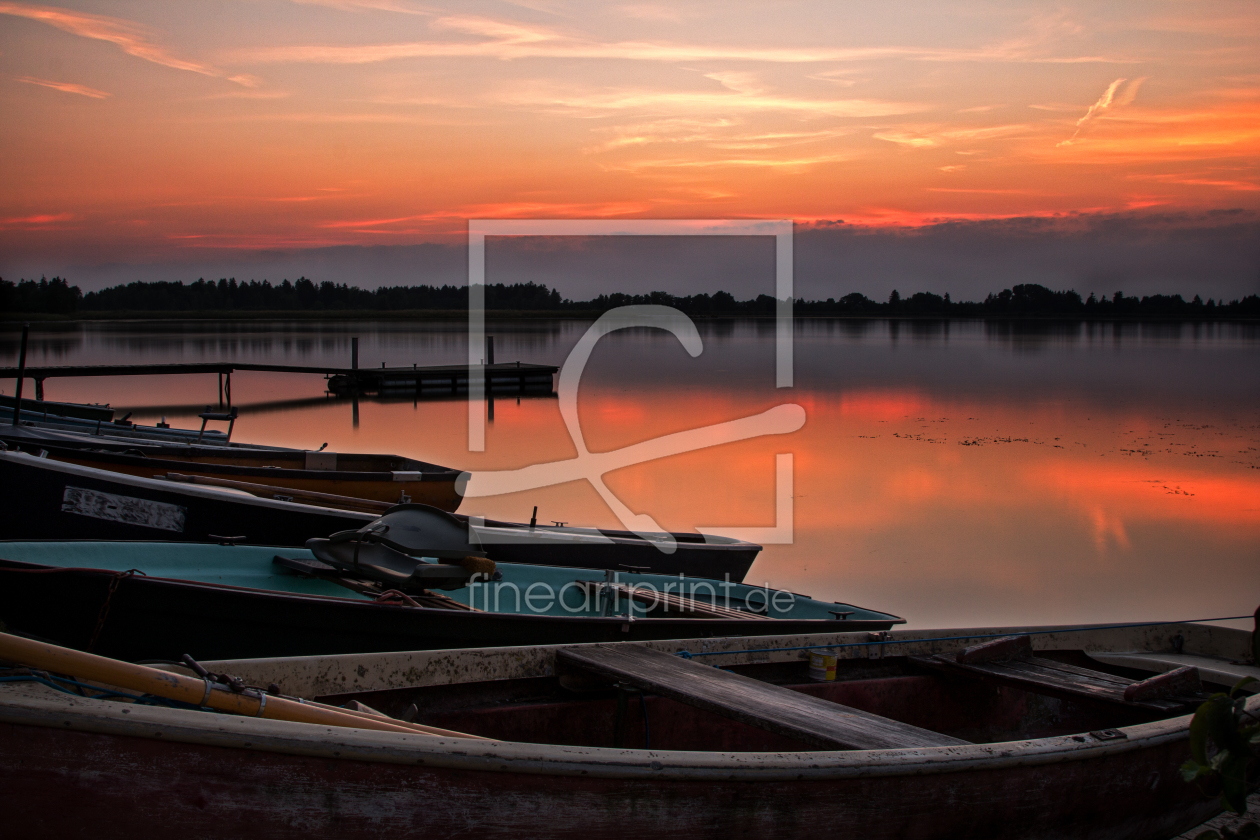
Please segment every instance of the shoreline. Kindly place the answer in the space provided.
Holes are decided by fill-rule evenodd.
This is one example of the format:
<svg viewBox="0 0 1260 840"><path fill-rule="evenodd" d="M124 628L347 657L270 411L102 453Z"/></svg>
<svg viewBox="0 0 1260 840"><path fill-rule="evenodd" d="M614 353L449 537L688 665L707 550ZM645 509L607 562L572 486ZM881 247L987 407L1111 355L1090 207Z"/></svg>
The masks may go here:
<svg viewBox="0 0 1260 840"><path fill-rule="evenodd" d="M199 310L195 311L104 311L90 314L26 313L0 313L0 325L17 325L23 323L161 322L211 321L218 322L258 321L464 321L467 315L467 310L276 310L270 311ZM906 313L902 314L793 315L796 321L820 321L1011 322L1101 323L1260 323L1260 318L1234 315L1078 315L1022 313L955 315ZM494 322L528 320L594 321L606 310L551 311L547 310L486 310L486 320ZM774 321L776 316L741 313L703 313L689 315L694 321Z"/></svg>

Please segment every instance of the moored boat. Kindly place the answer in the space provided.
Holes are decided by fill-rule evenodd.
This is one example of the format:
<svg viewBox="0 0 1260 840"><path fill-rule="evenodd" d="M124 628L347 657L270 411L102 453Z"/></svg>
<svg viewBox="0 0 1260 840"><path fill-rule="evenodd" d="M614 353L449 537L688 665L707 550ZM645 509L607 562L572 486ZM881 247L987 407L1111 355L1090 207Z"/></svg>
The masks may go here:
<svg viewBox="0 0 1260 840"><path fill-rule="evenodd" d="M363 526L391 508L390 504L344 498L297 494L290 489L244 482L227 482L230 486L134 476L38 457L27 453L0 451L0 486L24 488L7 501L5 538L13 540L147 540L217 542L229 535L244 544L301 547L310 537ZM650 539L625 531L474 519L452 514L471 531L492 561L621 570L632 569L657 573L742 581L761 549L757 544L724 537L679 533L653 535ZM668 538L676 547L672 553L661 552L660 545ZM244 483L251 491L238 489Z"/></svg>
<svg viewBox="0 0 1260 840"><path fill-rule="evenodd" d="M453 512L462 500L455 487L460 471L438 465L394 455L258 448L99 442L88 436L48 435L22 427L0 427L0 440L9 446L56 461L146 478L170 473L222 480L265 484L273 487L389 503L415 501Z"/></svg>
<svg viewBox="0 0 1260 840"><path fill-rule="evenodd" d="M131 660L175 659L186 652L205 659L649 639L818 632L846 628L880 631L905 621L893 614L762 587L697 578L517 564L460 566L469 551L466 531L455 526L444 546L423 552L437 562L391 552L381 561L382 546L360 547L356 541L306 549L154 542L0 542L0 619L13 629L61 644Z"/></svg>
<svg viewBox="0 0 1260 840"><path fill-rule="evenodd" d="M140 424L130 420L131 412L116 418L117 411L107 404L85 404L23 399L18 421L20 426L42 432L67 433L131 441L149 441L161 443L184 443L195 442L202 445L241 446L230 442L230 436L216 427L207 427L204 423L201 429L187 429L171 426L165 422L155 425ZM14 399L0 394L0 426L12 426Z"/></svg>
<svg viewBox="0 0 1260 840"><path fill-rule="evenodd" d="M239 716L72 696L32 681L0 684L0 785L22 807L9 810L6 826L21 836L73 834L90 808L94 837L187 836L190 815L214 833L304 838L407 837L620 837L629 836L938 838L1164 840L1220 811L1217 799L1183 780L1177 769L1188 756L1190 710L1203 693L1258 674L1246 632L1185 623L1109 627L982 628L897 631L873 642L865 633L421 652L206 663L205 697L236 698ZM276 720L294 705L266 698L241 683L357 711L363 726ZM813 683L805 674L807 649L838 653L835 680ZM808 741L808 722L785 713L793 706L843 730L827 747ZM203 682L187 669L166 668L196 706ZM1162 695L1141 692L1179 678L1193 668L1198 688L1183 681ZM23 641L18 647L40 661L57 652ZM416 724L452 730L441 736L403 729ZM57 673L74 677L76 665L57 658ZM215 674L238 677L234 696ZM1250 697L1245 707L1260 713L1260 697Z"/></svg>

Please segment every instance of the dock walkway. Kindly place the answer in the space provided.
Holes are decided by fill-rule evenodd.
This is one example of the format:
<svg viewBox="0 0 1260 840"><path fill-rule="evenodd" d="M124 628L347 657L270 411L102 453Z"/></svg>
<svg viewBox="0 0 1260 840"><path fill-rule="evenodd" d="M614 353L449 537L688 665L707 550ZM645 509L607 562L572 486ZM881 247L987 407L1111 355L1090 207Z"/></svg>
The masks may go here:
<svg viewBox="0 0 1260 840"><path fill-rule="evenodd" d="M469 389L470 367L466 364L454 365L370 368L323 366L304 366L226 362L193 363L55 366L43 367L26 366L22 374L36 381L36 399L43 399L44 379L71 377L150 375L213 374L226 378L226 397L230 406L230 377L233 371L252 371L323 375L328 381L328 389L335 393L421 394L456 393ZM552 390L552 376L559 370L557 366L510 362L483 365L487 392L502 392ZM18 377L19 367L0 367L0 379ZM224 383L221 378L221 404Z"/></svg>

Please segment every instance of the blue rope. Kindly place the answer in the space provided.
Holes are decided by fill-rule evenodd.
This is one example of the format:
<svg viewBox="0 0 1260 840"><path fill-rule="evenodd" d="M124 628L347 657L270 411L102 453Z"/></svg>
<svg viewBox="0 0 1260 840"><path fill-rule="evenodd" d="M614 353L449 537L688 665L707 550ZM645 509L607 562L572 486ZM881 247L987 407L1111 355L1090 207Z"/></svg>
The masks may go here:
<svg viewBox="0 0 1260 840"><path fill-rule="evenodd" d="M169 707L194 709L200 707L150 695L137 695L104 689L65 677L41 676L33 674L29 675L0 677L0 683L19 682L27 681L39 683L56 690L78 697L87 697L87 699L103 699L114 697L129 699L141 705L160 705ZM65 683L83 689L100 692L91 696L82 694L58 684Z"/></svg>
<svg viewBox="0 0 1260 840"><path fill-rule="evenodd" d="M830 648L868 647L878 645L901 644L996 638L1006 638L1015 635L1035 635L1139 627L1148 627L1221 621L1253 619L1252 615L1198 619L1194 620L1136 623L1075 627L1019 633L976 634L947 637L897 639L805 646L722 651L693 652L678 650L675 655L685 659L692 659L697 657L730 654L797 651Z"/></svg>

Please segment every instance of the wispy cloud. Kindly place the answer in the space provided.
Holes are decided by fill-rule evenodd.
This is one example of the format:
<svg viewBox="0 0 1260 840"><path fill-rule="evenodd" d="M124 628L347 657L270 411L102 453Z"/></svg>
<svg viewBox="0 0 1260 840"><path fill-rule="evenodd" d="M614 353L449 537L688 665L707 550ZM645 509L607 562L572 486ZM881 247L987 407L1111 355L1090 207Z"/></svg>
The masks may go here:
<svg viewBox="0 0 1260 840"><path fill-rule="evenodd" d="M302 5L312 5L323 6L345 11L361 12L370 11L382 11L414 15L430 15L434 12L429 8L420 4L403 2L402 0L292 0L292 2Z"/></svg>
<svg viewBox="0 0 1260 840"><path fill-rule="evenodd" d="M930 138L902 132L884 131L871 135L876 139L882 140L906 147L915 148L933 147L937 145L936 141Z"/></svg>
<svg viewBox="0 0 1260 840"><path fill-rule="evenodd" d="M786 112L807 115L870 118L907 114L922 110L926 107L915 103L859 99L813 99L760 91L738 92L727 87L723 90L672 91L648 89L628 89L597 91L568 90L532 83L501 93L498 98L501 104L585 115L634 111L642 114L695 113Z"/></svg>
<svg viewBox="0 0 1260 840"><path fill-rule="evenodd" d="M633 147L644 147L655 144L688 145L701 145L720 151L736 151L771 150L834 139L851 134L850 129L827 129L811 131L774 131L752 132L743 129L737 121L721 118L705 120L670 118L645 123L615 126L597 131L616 135L612 139L586 150L588 152L606 152Z"/></svg>
<svg viewBox="0 0 1260 840"><path fill-rule="evenodd" d="M0 228L45 229L62 222L70 221L75 218L74 214L66 212L51 214L38 214L0 219Z"/></svg>
<svg viewBox="0 0 1260 840"><path fill-rule="evenodd" d="M41 79L34 77L25 76L15 79L20 82L42 86L63 92L75 94L96 99L108 98L111 94L107 92L77 84Z"/></svg>
<svg viewBox="0 0 1260 840"><path fill-rule="evenodd" d="M625 4L617 7L617 11L626 17L640 20L670 23L682 23L686 16L683 10L672 4L640 3L638 4Z"/></svg>
<svg viewBox="0 0 1260 840"><path fill-rule="evenodd" d="M949 140L964 140L968 141L1010 137L1029 133L1032 129L1032 125L1022 124L1008 124L996 126L985 126L976 128L958 129L953 129L940 132L940 136Z"/></svg>
<svg viewBox="0 0 1260 840"><path fill-rule="evenodd" d="M791 47L651 41L626 41L604 40L531 24L467 15L436 17L430 25L434 30L481 36L483 40L469 41L421 40L371 44L304 44L246 49L235 53L240 60L268 63L364 64L412 58L477 57L505 60L532 58L627 60L662 62L743 61L780 64L858 62L886 59L942 62L1067 63L1126 63L1129 57L1098 55L1054 55L1036 43L1016 42L973 48L795 46ZM378 8L377 4L330 0L325 5ZM813 77L848 85L834 69Z"/></svg>
<svg viewBox="0 0 1260 840"><path fill-rule="evenodd" d="M1060 147L1072 145L1080 135L1089 125L1114 107L1120 107L1132 103L1136 96L1138 89L1146 77L1133 80L1118 96L1116 91L1127 81L1124 77L1117 79L1111 83L1099 98L1076 123L1076 129L1071 137L1055 145Z"/></svg>
<svg viewBox="0 0 1260 840"><path fill-rule="evenodd" d="M385 218L334 220L323 223L319 227L326 229L381 234L410 234L422 229L425 223L473 218L605 218L627 216L645 213L653 209L650 202L632 201L597 203L549 202L543 201L516 201L485 204L475 204L427 213Z"/></svg>
<svg viewBox="0 0 1260 840"><path fill-rule="evenodd" d="M37 21L81 37L112 43L128 54L162 66L226 79L245 86L253 86L258 83L254 77L246 75L234 75L209 65L175 57L163 47L153 43L149 31L135 23L121 19L73 11L55 7L20 3L0 2L0 13Z"/></svg>
<svg viewBox="0 0 1260 840"><path fill-rule="evenodd" d="M682 170L691 169L739 168L800 170L823 164L842 162L853 159L856 155L849 153L838 153L793 157L746 157L732 158L722 157L701 159L696 157L665 159L640 159L614 165L607 165L606 169L636 172L641 170L662 169Z"/></svg>

